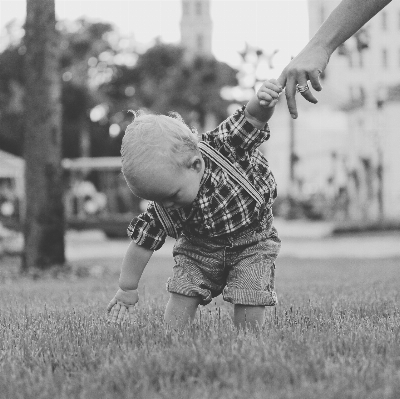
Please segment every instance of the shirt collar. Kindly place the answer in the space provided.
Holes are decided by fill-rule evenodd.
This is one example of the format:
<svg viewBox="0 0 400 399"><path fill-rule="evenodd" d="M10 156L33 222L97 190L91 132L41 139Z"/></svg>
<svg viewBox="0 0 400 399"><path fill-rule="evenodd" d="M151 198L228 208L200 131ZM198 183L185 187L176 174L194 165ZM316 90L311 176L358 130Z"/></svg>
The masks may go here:
<svg viewBox="0 0 400 399"><path fill-rule="evenodd" d="M212 172L210 166L209 168L209 163L210 163L209 159L202 154L205 166L204 167L204 172L202 177L200 183L199 191L197 197L198 197L201 192L203 192L207 185L205 184L207 180L211 177Z"/></svg>

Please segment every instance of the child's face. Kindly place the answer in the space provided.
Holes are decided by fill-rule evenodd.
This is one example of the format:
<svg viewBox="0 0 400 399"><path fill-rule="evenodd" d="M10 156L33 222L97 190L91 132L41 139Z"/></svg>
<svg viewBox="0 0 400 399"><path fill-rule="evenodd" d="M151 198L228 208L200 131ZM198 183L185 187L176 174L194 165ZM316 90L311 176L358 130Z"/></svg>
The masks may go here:
<svg viewBox="0 0 400 399"><path fill-rule="evenodd" d="M191 205L195 199L198 193L202 176L204 171L204 160L199 156L194 156L190 163L191 167L185 166L178 167L165 160L158 163L150 168L141 176L135 179L135 184L130 186L133 193L139 197L147 200L154 201L167 208L176 209Z"/></svg>

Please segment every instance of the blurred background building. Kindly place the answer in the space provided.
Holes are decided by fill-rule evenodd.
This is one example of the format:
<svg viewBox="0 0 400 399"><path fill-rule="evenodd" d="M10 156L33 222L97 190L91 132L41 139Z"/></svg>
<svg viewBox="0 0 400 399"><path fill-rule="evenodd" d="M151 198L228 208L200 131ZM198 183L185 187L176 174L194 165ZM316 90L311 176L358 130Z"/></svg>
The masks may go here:
<svg viewBox="0 0 400 399"><path fill-rule="evenodd" d="M189 52L199 54L208 55L212 55L212 21L210 11L210 0L182 0L182 13L180 25L181 35L181 43Z"/></svg>
<svg viewBox="0 0 400 399"><path fill-rule="evenodd" d="M343 196L347 196L349 218L368 219L393 218L400 219L400 159L397 154L397 150L400 146L399 124L400 110L400 3L394 0L332 55L324 80L324 90L319 96L321 103L345 113L347 133L343 138L342 151L337 151L332 155L333 183ZM333 1L313 0L309 2L309 24L311 37L340 0Z"/></svg>
<svg viewBox="0 0 400 399"><path fill-rule="evenodd" d="M299 118L291 125L285 104L280 104L270 124L273 129L273 140L268 155L280 182L280 195L294 193L296 198L303 199L319 213L343 222L374 223L382 221L400 221L400 159L397 154L400 143L399 127L400 115L400 2L392 2L351 38L334 52L322 79L323 91L315 94L319 101L318 105L309 104L298 95ZM310 39L340 1L309 0L309 33ZM293 146L295 178L290 180L290 150ZM290 139L290 130L294 136L294 144ZM321 209L317 211L319 202Z"/></svg>
<svg viewBox="0 0 400 399"><path fill-rule="evenodd" d="M60 33L60 64L62 85L63 129L63 157L77 161L65 161L67 212L95 217L123 212L122 223L141 207L124 189L124 181L110 177L112 168L117 177L119 171L117 160L124 130L131 120L128 110L142 108L161 113L176 110L192 125L203 131L213 128L236 108L245 103L263 79L279 76L281 64L274 61L281 56L280 42L267 42L263 48L248 44L237 54L241 64L234 67L216 59L213 54L213 33L212 8L217 5L211 0L181 0L180 43L167 45L159 38L146 48L137 43L134 36L121 36L111 24L82 19L72 22L60 21L57 26ZM272 138L262 147L277 178L279 195L275 213L285 217L334 220L338 223L375 224L385 221L400 224L400 157L396 154L400 144L398 129L400 118L400 3L393 1L334 53L323 76L323 92L317 93L318 105L309 104L298 95L299 119L291 120L283 95L270 122ZM21 144L24 132L24 83L22 63L26 49L16 28L8 28L8 46L0 54L0 149L21 157ZM340 0L308 0L309 38L313 35ZM99 160L84 162L78 161L82 156ZM87 193L82 194L88 180L92 185ZM8 179L4 186L16 187ZM100 203L96 209L93 205L96 201Z"/></svg>

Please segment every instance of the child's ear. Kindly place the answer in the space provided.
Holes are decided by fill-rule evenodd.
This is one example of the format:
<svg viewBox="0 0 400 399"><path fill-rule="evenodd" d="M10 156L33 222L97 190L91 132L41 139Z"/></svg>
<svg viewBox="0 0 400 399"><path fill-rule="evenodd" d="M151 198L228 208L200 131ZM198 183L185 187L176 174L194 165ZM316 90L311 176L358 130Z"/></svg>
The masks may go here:
<svg viewBox="0 0 400 399"><path fill-rule="evenodd" d="M194 171L200 172L202 168L202 161L200 157L201 156L194 156L191 161L191 169L196 170Z"/></svg>

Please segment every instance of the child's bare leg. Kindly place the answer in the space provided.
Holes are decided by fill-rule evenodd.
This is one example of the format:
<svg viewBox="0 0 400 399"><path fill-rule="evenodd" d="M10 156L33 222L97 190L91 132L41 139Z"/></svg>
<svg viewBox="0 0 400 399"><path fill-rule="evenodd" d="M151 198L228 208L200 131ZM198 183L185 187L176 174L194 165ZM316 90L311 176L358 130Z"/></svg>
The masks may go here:
<svg viewBox="0 0 400 399"><path fill-rule="evenodd" d="M170 298L167 304L164 317L164 321L170 326L174 328L181 328L183 327L194 319L198 305L200 304L200 297L191 297L175 293L170 293Z"/></svg>
<svg viewBox="0 0 400 399"><path fill-rule="evenodd" d="M263 326L265 318L265 306L254 306L234 304L234 323L237 328L243 328L243 329L247 328L256 331L260 329Z"/></svg>

